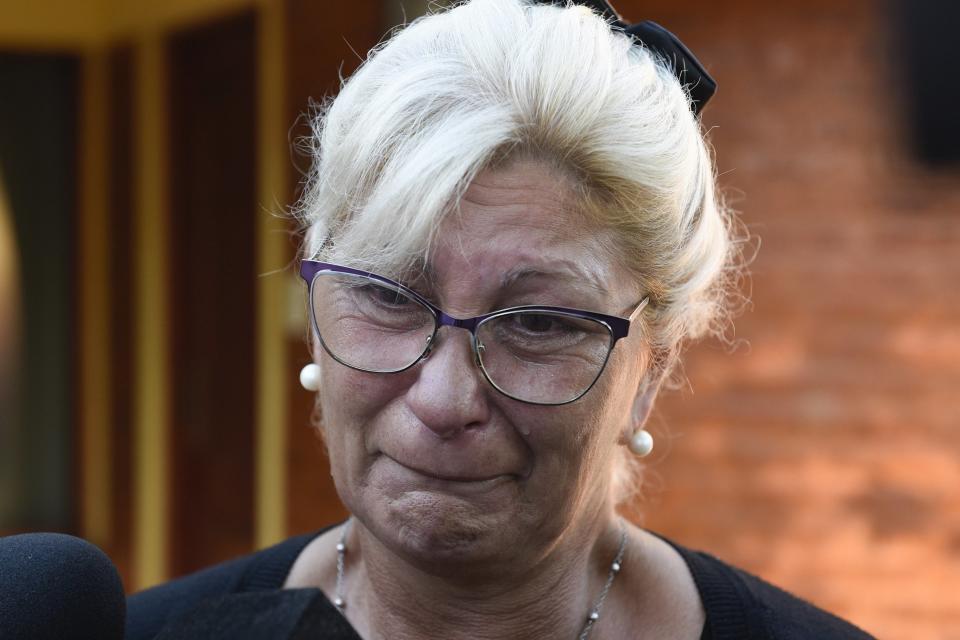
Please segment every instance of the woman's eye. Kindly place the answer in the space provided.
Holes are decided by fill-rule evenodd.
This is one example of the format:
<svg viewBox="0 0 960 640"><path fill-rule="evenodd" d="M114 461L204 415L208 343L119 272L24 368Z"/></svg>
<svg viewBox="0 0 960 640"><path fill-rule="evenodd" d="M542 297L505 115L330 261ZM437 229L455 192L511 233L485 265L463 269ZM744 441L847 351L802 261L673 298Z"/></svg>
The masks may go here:
<svg viewBox="0 0 960 640"><path fill-rule="evenodd" d="M399 292L385 287L374 285L369 285L362 288L362 292L370 299L378 304L393 307L400 307L409 306L412 302L410 298Z"/></svg>
<svg viewBox="0 0 960 640"><path fill-rule="evenodd" d="M524 314L519 317L519 324L525 330L534 333L543 333L556 328L556 320L546 315L530 314Z"/></svg>

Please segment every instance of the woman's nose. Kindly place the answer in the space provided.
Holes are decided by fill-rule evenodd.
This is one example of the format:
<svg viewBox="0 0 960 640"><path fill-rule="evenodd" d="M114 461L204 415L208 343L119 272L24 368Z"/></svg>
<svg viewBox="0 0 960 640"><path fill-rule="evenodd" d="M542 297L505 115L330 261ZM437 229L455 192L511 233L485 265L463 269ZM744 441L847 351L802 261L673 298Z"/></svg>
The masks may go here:
<svg viewBox="0 0 960 640"><path fill-rule="evenodd" d="M489 420L489 411L487 383L475 361L469 334L462 330L446 327L437 332L428 357L416 366L417 379L407 392L408 405L421 422L438 436L444 439L453 438L465 430L484 425Z"/></svg>

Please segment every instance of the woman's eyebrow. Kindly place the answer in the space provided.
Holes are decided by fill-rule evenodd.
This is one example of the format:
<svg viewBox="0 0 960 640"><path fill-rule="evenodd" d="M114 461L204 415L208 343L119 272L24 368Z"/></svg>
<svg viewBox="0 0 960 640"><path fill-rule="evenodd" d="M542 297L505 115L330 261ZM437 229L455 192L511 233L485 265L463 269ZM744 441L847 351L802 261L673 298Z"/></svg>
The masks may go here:
<svg viewBox="0 0 960 640"><path fill-rule="evenodd" d="M436 275L430 264L421 259L416 261L412 266L406 269L400 274L393 279L407 287L415 290L420 289L434 290L437 281Z"/></svg>
<svg viewBox="0 0 960 640"><path fill-rule="evenodd" d="M571 284L579 288L587 287L605 296L609 296L609 291L597 274L582 268L579 264L562 262L541 267L525 266L512 269L504 274L501 279L501 287L506 288L522 282L526 280L547 279Z"/></svg>
<svg viewBox="0 0 960 640"><path fill-rule="evenodd" d="M611 295L600 274L586 268L579 263L553 259L548 265L521 265L507 271L500 278L500 289L507 289L531 281L541 280L570 286L575 289L598 295L605 299ZM439 287L437 274L430 263L423 261L415 271L415 277L402 280L404 284L412 288L423 287L430 291L435 291Z"/></svg>

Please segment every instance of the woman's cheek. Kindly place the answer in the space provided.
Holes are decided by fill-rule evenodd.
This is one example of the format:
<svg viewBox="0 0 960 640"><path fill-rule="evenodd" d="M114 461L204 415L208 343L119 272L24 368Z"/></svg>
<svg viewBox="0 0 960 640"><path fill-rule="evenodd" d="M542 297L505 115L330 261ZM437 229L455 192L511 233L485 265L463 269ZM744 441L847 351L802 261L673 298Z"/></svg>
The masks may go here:
<svg viewBox="0 0 960 640"><path fill-rule="evenodd" d="M378 374L363 372L351 369L327 357L322 365L322 393L325 415L336 415L351 421L360 420L368 420L381 409L401 395L410 382L408 373L390 374Z"/></svg>

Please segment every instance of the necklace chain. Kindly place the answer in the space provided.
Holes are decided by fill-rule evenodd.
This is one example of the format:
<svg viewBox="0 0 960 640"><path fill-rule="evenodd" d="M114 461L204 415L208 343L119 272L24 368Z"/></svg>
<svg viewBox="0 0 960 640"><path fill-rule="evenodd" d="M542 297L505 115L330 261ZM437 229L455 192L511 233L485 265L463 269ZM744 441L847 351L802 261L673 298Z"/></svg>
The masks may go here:
<svg viewBox="0 0 960 640"><path fill-rule="evenodd" d="M615 578L621 570L626 546L627 533L625 528L621 522L618 550L612 562L605 582L596 601L590 611L577 640L586 640L599 619L604 602ZM343 527L339 541L336 546L337 554L337 570L334 605L343 615L346 604L343 594L343 586L345 569L346 539L352 522L350 518Z"/></svg>

